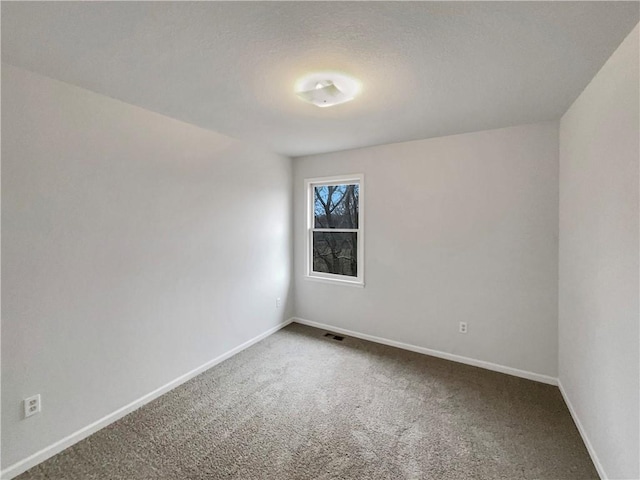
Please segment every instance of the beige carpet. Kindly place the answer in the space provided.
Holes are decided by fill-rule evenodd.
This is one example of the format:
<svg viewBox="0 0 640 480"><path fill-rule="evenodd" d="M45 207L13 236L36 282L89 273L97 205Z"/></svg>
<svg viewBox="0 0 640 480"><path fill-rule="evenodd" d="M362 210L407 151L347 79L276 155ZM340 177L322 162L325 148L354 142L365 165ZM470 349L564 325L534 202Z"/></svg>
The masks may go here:
<svg viewBox="0 0 640 480"><path fill-rule="evenodd" d="M18 477L22 480L155 479L394 479L589 479L598 477L558 390L558 388L347 337L341 342L323 337L324 331L293 324Z"/></svg>

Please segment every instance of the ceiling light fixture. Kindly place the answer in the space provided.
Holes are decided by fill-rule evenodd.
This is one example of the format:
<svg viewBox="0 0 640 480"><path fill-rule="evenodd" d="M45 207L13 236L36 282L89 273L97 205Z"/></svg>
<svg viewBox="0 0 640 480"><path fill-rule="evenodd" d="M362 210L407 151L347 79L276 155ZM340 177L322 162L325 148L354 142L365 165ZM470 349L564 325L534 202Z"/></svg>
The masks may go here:
<svg viewBox="0 0 640 480"><path fill-rule="evenodd" d="M344 73L328 71L317 72L307 75L299 80L296 84L295 90L298 97L305 101L322 108L336 105L350 101L358 94L361 88L360 82Z"/></svg>

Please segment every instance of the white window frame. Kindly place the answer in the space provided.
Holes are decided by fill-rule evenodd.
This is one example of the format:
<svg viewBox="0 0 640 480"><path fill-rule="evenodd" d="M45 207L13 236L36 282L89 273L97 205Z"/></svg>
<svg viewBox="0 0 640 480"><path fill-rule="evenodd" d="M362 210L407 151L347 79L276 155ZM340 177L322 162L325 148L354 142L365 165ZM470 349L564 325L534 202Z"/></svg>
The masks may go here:
<svg viewBox="0 0 640 480"><path fill-rule="evenodd" d="M364 174L350 174L337 176L305 179L306 205L306 274L305 278L318 281L353 286L364 287ZM358 229L314 229L314 207L315 203L314 190L315 186L330 185L337 185L340 184L359 184L358 211ZM313 271L313 231L352 232L357 232L357 277Z"/></svg>

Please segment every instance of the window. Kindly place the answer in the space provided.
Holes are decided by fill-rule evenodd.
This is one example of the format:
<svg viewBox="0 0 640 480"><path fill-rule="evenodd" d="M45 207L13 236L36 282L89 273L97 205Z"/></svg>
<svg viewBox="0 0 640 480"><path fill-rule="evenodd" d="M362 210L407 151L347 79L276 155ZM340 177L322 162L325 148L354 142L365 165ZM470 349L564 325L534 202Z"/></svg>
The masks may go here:
<svg viewBox="0 0 640 480"><path fill-rule="evenodd" d="M307 277L312 278L347 283L363 286L363 179L363 175L350 175L338 177L311 179L305 181L308 196L307 209L308 248L307 261Z"/></svg>

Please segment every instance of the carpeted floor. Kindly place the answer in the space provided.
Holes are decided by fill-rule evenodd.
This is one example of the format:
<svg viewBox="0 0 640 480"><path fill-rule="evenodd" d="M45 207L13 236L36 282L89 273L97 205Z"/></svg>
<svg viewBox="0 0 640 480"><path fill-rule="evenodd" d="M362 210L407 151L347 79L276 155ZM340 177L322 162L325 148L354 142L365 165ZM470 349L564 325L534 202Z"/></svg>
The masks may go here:
<svg viewBox="0 0 640 480"><path fill-rule="evenodd" d="M347 337L341 342L323 337L325 331L293 324L208 371L18 477L22 480L124 479L128 480L265 479L441 479L595 479L599 478L557 388L551 386Z"/></svg>

